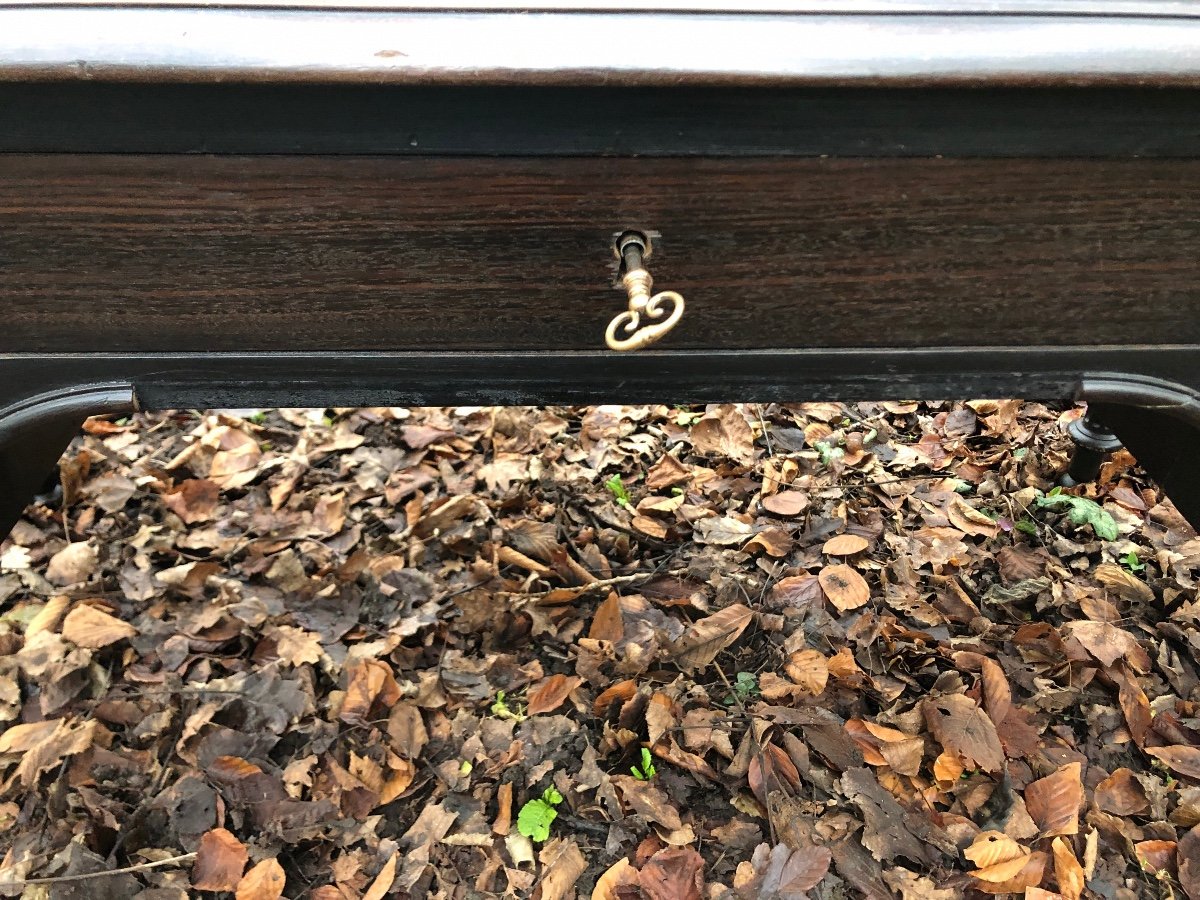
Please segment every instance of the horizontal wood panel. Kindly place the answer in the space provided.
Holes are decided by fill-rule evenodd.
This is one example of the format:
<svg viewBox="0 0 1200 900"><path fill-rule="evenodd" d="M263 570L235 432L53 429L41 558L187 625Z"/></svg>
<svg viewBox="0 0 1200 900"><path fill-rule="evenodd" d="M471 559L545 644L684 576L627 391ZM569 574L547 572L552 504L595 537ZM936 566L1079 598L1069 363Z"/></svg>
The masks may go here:
<svg viewBox="0 0 1200 900"><path fill-rule="evenodd" d="M1200 161L684 159L534 159L0 155L0 352L251 350L480 350L599 349L606 322L625 305L613 285L612 234L628 227L662 234L649 264L658 286L687 296L688 312L663 349L1182 343L1200 342L1194 257L1200 242Z"/></svg>

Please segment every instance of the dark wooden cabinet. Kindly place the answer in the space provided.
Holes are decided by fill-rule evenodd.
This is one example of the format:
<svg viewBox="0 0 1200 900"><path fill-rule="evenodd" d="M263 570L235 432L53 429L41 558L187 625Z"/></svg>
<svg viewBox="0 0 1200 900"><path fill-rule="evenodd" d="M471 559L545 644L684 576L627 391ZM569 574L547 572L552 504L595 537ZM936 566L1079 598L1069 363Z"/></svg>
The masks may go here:
<svg viewBox="0 0 1200 900"><path fill-rule="evenodd" d="M1200 325L1196 263L1200 241L1200 10L1176 0L997 0L985 6L952 0L639 0L577 3L408 0L352 6L316 0L275 4L0 1L0 530L6 528L86 414L139 407L844 399L1015 395L1088 400L1159 479L1185 514L1200 522ZM659 343L633 354L606 350L605 327L630 302L619 282L613 239L627 229L648 235L654 286L686 297L684 317Z"/></svg>

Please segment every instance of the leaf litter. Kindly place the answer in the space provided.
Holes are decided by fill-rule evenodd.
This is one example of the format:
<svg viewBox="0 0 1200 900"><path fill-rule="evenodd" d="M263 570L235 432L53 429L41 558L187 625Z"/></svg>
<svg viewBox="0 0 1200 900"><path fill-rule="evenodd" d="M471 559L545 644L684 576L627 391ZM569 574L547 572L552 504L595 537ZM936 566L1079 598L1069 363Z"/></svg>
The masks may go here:
<svg viewBox="0 0 1200 900"><path fill-rule="evenodd" d="M1094 485L1055 490L1071 451L1064 427L1081 410L1011 400L974 402L530 408L247 410L93 419L62 461L63 502L31 507L0 550L0 894L7 896L363 900L489 896L671 900L1051 898L1200 898L1200 608L1196 598L1200 540L1127 454L1116 453Z"/></svg>

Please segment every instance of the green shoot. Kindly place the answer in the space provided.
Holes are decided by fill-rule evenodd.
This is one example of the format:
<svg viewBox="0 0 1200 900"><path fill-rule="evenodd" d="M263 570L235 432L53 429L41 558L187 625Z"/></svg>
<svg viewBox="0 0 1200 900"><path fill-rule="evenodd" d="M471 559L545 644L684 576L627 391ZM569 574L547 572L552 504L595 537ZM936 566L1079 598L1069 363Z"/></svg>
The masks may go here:
<svg viewBox="0 0 1200 900"><path fill-rule="evenodd" d="M613 494L616 503L621 506L628 508L631 506L631 499L630 495L625 487L619 474L616 474L604 482L604 486Z"/></svg>
<svg viewBox="0 0 1200 900"><path fill-rule="evenodd" d="M631 767L631 771L636 780L643 781L648 781L652 779L656 776L657 772L649 749L642 747L641 754L642 765L640 770L637 766Z"/></svg>
<svg viewBox="0 0 1200 900"><path fill-rule="evenodd" d="M491 713L498 718L521 722L527 718L523 711L523 707L518 704L515 710L509 707L506 701L506 692L498 690L495 701L491 706Z"/></svg>
<svg viewBox="0 0 1200 900"><path fill-rule="evenodd" d="M1142 571L1146 568L1145 564L1140 562L1137 552L1130 551L1119 559L1121 564L1134 573L1138 573Z"/></svg>
<svg viewBox="0 0 1200 900"><path fill-rule="evenodd" d="M558 814L555 807L563 802L563 797L554 787L548 787L540 797L527 801L518 813L518 829L521 834L535 842L545 842L549 837L550 826Z"/></svg>
<svg viewBox="0 0 1200 900"><path fill-rule="evenodd" d="M733 693L727 696L725 704L730 706L740 702L744 702L751 699L759 694L759 689L756 675L750 672L739 671L733 684Z"/></svg>

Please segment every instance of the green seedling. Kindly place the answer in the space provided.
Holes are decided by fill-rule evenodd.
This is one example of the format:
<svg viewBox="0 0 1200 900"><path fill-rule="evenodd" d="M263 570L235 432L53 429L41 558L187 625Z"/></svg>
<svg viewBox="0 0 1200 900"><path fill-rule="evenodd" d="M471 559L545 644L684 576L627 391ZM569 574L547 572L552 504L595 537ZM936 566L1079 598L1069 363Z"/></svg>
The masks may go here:
<svg viewBox="0 0 1200 900"><path fill-rule="evenodd" d="M1135 551L1130 551L1120 558L1120 562L1130 571L1134 573L1138 573L1142 571L1146 568L1145 564L1141 563Z"/></svg>
<svg viewBox="0 0 1200 900"><path fill-rule="evenodd" d="M829 443L823 441L818 443L814 446L820 457L821 464L826 467L830 467L837 460L841 459L845 454L843 449L839 447L830 445Z"/></svg>
<svg viewBox="0 0 1200 900"><path fill-rule="evenodd" d="M648 781L654 778L657 773L650 751L646 748L641 748L641 755L642 765L640 769L636 766L631 767L631 771L636 780L643 781Z"/></svg>
<svg viewBox="0 0 1200 900"><path fill-rule="evenodd" d="M499 718L520 722L524 721L527 717L524 713L523 707L519 705L514 709L509 707L506 701L506 692L502 691L498 691L495 700L490 708L493 715Z"/></svg>
<svg viewBox="0 0 1200 900"><path fill-rule="evenodd" d="M521 834L535 842L545 842L549 837L550 826L558 814L555 808L563 802L563 797L554 787L548 787L540 797L527 801L518 813L518 829Z"/></svg>
<svg viewBox="0 0 1200 900"><path fill-rule="evenodd" d="M759 689L756 676L750 672L741 671L737 673L732 692L725 700L726 705L733 705L739 702L744 702L759 695Z"/></svg>
<svg viewBox="0 0 1200 900"><path fill-rule="evenodd" d="M624 485L620 475L616 474L604 482L604 486L613 494L615 501L621 506L628 508L631 506L631 497Z"/></svg>
<svg viewBox="0 0 1200 900"><path fill-rule="evenodd" d="M1077 526L1090 525L1097 537L1103 540L1116 540L1119 535L1116 523L1112 516L1095 502L1089 499L1062 493L1061 488L1056 487L1047 494L1035 500L1035 505L1041 508L1055 508L1068 507L1068 521Z"/></svg>

